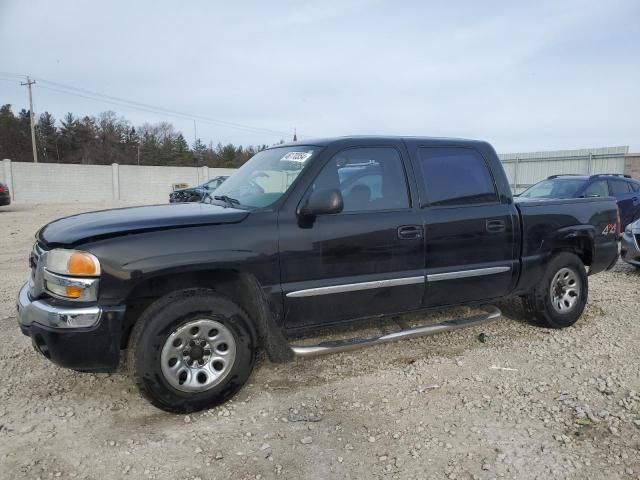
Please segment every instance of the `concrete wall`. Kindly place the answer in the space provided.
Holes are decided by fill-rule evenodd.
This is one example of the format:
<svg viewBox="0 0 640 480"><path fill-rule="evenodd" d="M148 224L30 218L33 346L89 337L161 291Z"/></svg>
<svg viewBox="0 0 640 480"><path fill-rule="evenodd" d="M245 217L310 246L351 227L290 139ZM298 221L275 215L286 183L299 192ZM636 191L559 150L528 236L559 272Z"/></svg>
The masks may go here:
<svg viewBox="0 0 640 480"><path fill-rule="evenodd" d="M174 183L185 183L189 186L194 186L212 177L219 175L229 175L236 170L204 167L179 167L112 165L88 165L14 162L3 160L0 170L0 181L7 184L14 201L32 203L61 203L79 201L101 201L118 200L144 203L167 202Z"/></svg>
<svg viewBox="0 0 640 480"><path fill-rule="evenodd" d="M178 167L114 165L107 166L12 162L4 159L0 171L0 180L7 184L15 201L24 202L58 202L118 200L143 203L166 202L173 183L185 183L192 187L218 175L230 175L235 169L217 169L206 167ZM565 174L626 173L640 179L640 154L628 154L628 146L589 149L502 154L498 154L513 190L518 193L531 185L553 174Z"/></svg>

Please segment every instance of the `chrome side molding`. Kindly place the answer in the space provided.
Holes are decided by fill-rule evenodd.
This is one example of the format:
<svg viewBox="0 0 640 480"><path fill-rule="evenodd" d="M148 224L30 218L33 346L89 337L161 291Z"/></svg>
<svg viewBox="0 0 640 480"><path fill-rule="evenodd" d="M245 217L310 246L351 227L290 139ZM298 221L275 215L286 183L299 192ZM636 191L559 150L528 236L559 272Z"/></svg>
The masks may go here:
<svg viewBox="0 0 640 480"><path fill-rule="evenodd" d="M400 278L354 283L330 286L313 288L289 292L285 296L292 298L304 297L340 293L380 288L416 284L420 284L424 282L424 276L419 276Z"/></svg>
<svg viewBox="0 0 640 480"><path fill-rule="evenodd" d="M403 339L434 335L441 332L445 332L478 325L495 320L501 317L501 311L495 306L489 305L481 307L486 313L460 318L445 321L437 324L410 328L395 332L375 337L358 337L349 339L323 342L317 345L305 346L300 346L292 345L291 348L295 355L299 357L307 357L325 354L341 352L355 349L367 346L385 343Z"/></svg>
<svg viewBox="0 0 640 480"><path fill-rule="evenodd" d="M292 291L285 295L289 298L297 298L338 293L350 292L364 290L407 285L418 284L425 282L425 277L427 282L433 282L458 279L497 274L511 271L511 266L500 266L448 272L416 276L361 282L335 285Z"/></svg>
<svg viewBox="0 0 640 480"><path fill-rule="evenodd" d="M432 274L427 275L427 282L433 282L457 279L474 277L488 275L503 273L511 270L511 267L505 266L498 267L493 267L476 269Z"/></svg>

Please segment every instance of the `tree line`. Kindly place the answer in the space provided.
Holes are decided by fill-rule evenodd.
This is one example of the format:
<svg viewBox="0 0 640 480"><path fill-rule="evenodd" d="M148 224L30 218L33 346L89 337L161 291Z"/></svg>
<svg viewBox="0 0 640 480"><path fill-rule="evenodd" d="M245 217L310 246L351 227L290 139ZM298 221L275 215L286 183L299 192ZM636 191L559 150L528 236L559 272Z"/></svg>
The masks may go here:
<svg viewBox="0 0 640 480"><path fill-rule="evenodd" d="M68 113L58 122L50 113L44 112L38 117L35 132L38 158L39 162L54 163L107 164L193 166L237 168L259 151L268 147L264 145L246 147L229 144L206 145L198 138L191 147L182 134L168 122L146 123L136 128L129 121L112 111L105 111L96 116L81 117ZM33 162L30 126L29 111L24 109L14 115L10 104L5 104L0 109L0 159L8 158L14 161Z"/></svg>

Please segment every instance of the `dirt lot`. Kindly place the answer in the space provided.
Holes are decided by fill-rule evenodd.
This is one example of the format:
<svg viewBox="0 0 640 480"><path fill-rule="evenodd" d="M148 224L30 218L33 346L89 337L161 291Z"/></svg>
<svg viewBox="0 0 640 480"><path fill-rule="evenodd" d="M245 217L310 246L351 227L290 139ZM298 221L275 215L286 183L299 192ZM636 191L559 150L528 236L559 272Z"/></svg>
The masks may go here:
<svg viewBox="0 0 640 480"><path fill-rule="evenodd" d="M640 478L640 272L621 263L611 272L592 277L589 306L576 327L557 332L524 323L518 301L503 303L504 319L482 327L281 365L260 361L248 385L228 405L189 416L166 414L145 403L125 374L82 374L55 367L35 353L26 337L19 334L14 315L14 300L19 287L28 274L27 258L36 228L56 217L110 205L16 205L0 208L0 478L155 478L160 479L257 478ZM485 344L478 340L480 332L489 336Z"/></svg>

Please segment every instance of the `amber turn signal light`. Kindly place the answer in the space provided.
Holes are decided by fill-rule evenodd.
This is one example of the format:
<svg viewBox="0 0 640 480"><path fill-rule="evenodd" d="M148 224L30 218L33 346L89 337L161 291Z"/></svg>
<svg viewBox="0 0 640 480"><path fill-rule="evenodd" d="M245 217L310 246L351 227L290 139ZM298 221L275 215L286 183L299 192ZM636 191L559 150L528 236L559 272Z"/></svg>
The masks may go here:
<svg viewBox="0 0 640 480"><path fill-rule="evenodd" d="M82 287L68 286L65 289L66 296L70 298L78 298L82 295L83 291Z"/></svg>
<svg viewBox="0 0 640 480"><path fill-rule="evenodd" d="M69 274L78 275L95 275L97 272L96 264L91 256L82 252L74 252L69 258L67 265L67 270ZM67 289L72 288L78 288L76 287L67 287Z"/></svg>

